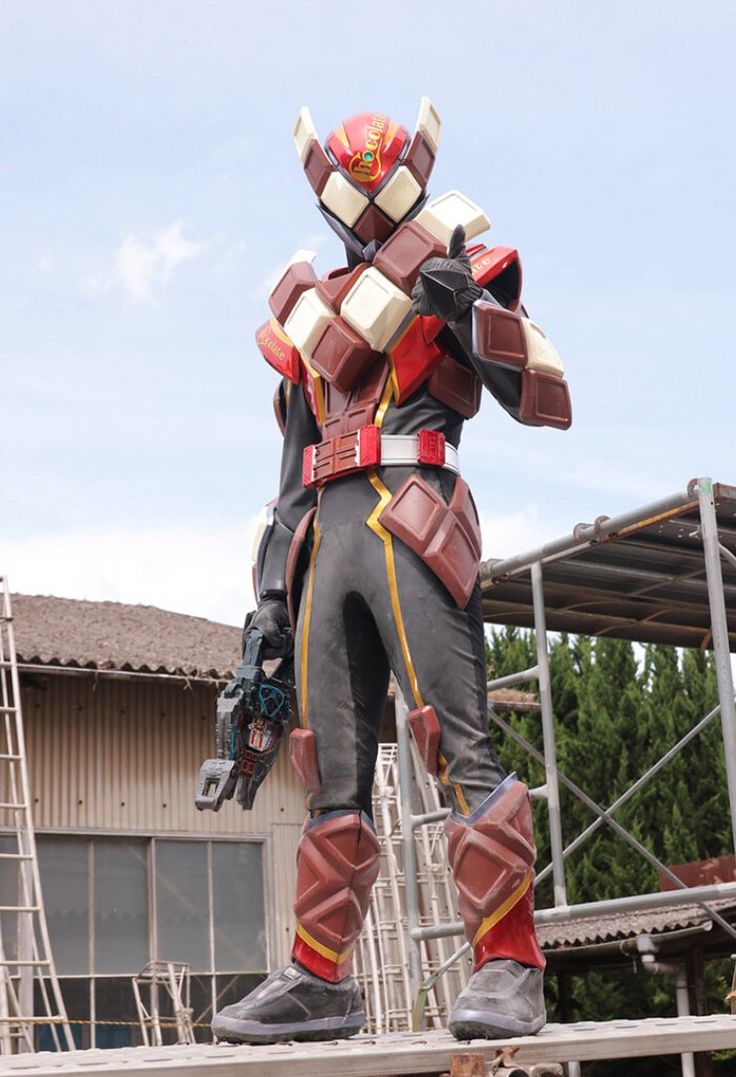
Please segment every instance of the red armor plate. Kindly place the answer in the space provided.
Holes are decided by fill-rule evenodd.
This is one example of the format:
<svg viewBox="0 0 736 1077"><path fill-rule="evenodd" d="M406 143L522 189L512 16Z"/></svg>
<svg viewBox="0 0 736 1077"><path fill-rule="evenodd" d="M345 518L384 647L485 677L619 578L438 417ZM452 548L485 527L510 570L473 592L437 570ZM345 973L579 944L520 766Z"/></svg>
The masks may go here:
<svg viewBox="0 0 736 1077"><path fill-rule="evenodd" d="M530 425L542 425L565 429L571 425L572 417L569 391L565 378L534 370L524 370L522 377L522 388L519 415L522 421Z"/></svg>
<svg viewBox="0 0 736 1077"><path fill-rule="evenodd" d="M282 375L286 377L295 384L300 381L300 357L298 351L278 325L275 320L271 319L256 332L256 343L267 362Z"/></svg>
<svg viewBox="0 0 736 1077"><path fill-rule="evenodd" d="M515 313L479 300L475 305L473 311L474 347L477 355L484 359L518 369L523 369L526 365L528 358L527 346L521 318Z"/></svg>
<svg viewBox="0 0 736 1077"><path fill-rule="evenodd" d="M403 163L409 168L422 189L425 190L435 162L435 155L427 138L420 132L415 132Z"/></svg>
<svg viewBox="0 0 736 1077"><path fill-rule="evenodd" d="M316 739L313 731L299 728L292 731L289 738L290 758L293 767L300 778L308 794L316 794L320 788L320 781L316 747Z"/></svg>
<svg viewBox="0 0 736 1077"><path fill-rule="evenodd" d="M341 169L356 183L368 191L374 191L393 170L408 139L407 130L385 115L377 113L363 113L348 119L327 137L327 148L333 155Z"/></svg>
<svg viewBox="0 0 736 1077"><path fill-rule="evenodd" d="M320 197L330 175L335 169L322 146L317 139L313 139L310 144L304 160L304 170L309 182L316 194Z"/></svg>
<svg viewBox="0 0 736 1077"><path fill-rule="evenodd" d="M356 431L325 440L305 447L303 455L303 486L308 487L320 486L337 477L380 465L381 457L380 428L370 423Z"/></svg>
<svg viewBox="0 0 736 1077"><path fill-rule="evenodd" d="M406 718L421 758L428 773L437 776L439 769L439 751L441 739L441 728L434 707L428 705L411 711Z"/></svg>
<svg viewBox="0 0 736 1077"><path fill-rule="evenodd" d="M355 386L375 357L370 345L361 337L339 316L335 316L327 325L322 335L315 346L311 358L313 368L341 392L347 392Z"/></svg>
<svg viewBox="0 0 736 1077"><path fill-rule="evenodd" d="M467 484L458 476L449 506L442 498L420 475L410 475L399 487L388 506L379 515L379 522L389 531L417 553L449 591L459 608L464 609L469 600L477 579L481 545L480 527Z"/></svg>
<svg viewBox="0 0 736 1077"><path fill-rule="evenodd" d="M369 263L361 263L354 270L344 269L333 270L315 283L316 289L321 298L338 313L343 300L360 275L369 267Z"/></svg>
<svg viewBox="0 0 736 1077"><path fill-rule="evenodd" d="M371 202L353 226L353 230L362 243L366 246L373 241L384 242L391 234L394 228L394 223L381 209Z"/></svg>
<svg viewBox="0 0 736 1077"><path fill-rule="evenodd" d="M288 266L286 270L270 294L268 302L272 312L278 323L283 326L301 294L316 284L316 276L310 262L299 262Z"/></svg>
<svg viewBox="0 0 736 1077"><path fill-rule="evenodd" d="M410 294L418 276L421 265L430 258L446 256L446 249L435 237L418 223L411 221L399 226L392 237L381 247L374 260L375 267L386 276L399 288L406 293Z"/></svg>
<svg viewBox="0 0 736 1077"><path fill-rule="evenodd" d="M436 344L425 339L423 323L426 319L415 317L399 340L388 352L392 361L397 395L397 405L403 403L429 376L442 355L442 351Z"/></svg>
<svg viewBox="0 0 736 1077"><path fill-rule="evenodd" d="M482 382L475 372L456 361L452 356L445 354L441 358L427 382L427 389L432 396L456 411L465 418L472 418L480 408L482 389Z"/></svg>
<svg viewBox="0 0 736 1077"><path fill-rule="evenodd" d="M482 288L494 280L503 294L509 309L515 309L519 306L522 282L522 271L518 253L515 249L503 247L488 249L482 243L466 248L470 259L473 277Z"/></svg>
<svg viewBox="0 0 736 1077"><path fill-rule="evenodd" d="M328 438L355 431L361 427L374 421L376 411L384 391L389 372L388 364L384 362L376 362L368 371L356 388L348 394L341 393L327 382L324 387L326 416L322 424L323 437Z"/></svg>

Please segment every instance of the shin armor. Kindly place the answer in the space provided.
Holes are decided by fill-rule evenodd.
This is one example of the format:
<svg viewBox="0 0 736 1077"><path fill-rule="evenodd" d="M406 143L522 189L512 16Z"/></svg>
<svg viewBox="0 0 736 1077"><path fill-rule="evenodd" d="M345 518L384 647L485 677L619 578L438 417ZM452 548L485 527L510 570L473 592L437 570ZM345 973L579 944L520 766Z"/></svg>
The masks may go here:
<svg viewBox="0 0 736 1077"><path fill-rule="evenodd" d="M468 818L452 813L446 824L450 862L459 895L459 910L465 925L466 936L473 949L474 971L479 971L490 959L512 959L526 965L544 969L545 961L537 941L533 918L533 866L536 856L532 824L531 803L526 785L511 775Z"/></svg>
<svg viewBox="0 0 736 1077"><path fill-rule="evenodd" d="M309 971L327 981L337 983L350 975L353 949L361 930L371 891L379 871L379 844L371 822L365 814L353 811L336 811L307 821L297 852L297 882L294 908L297 919L296 939L293 950L293 958Z"/></svg>

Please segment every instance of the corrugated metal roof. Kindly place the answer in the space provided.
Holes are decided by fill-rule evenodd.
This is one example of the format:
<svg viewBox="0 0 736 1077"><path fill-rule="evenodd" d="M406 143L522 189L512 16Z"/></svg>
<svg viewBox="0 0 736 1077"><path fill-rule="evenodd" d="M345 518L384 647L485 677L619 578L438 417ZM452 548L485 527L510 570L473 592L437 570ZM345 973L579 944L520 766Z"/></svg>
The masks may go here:
<svg viewBox="0 0 736 1077"><path fill-rule="evenodd" d="M678 907L658 907L636 913L599 915L589 918L538 926L538 935L542 949L557 949L598 944L633 938L640 934L660 934L678 929L710 923L710 918L700 905L689 904ZM736 901L730 899L708 903L719 912L730 909L736 909Z"/></svg>
<svg viewBox="0 0 736 1077"><path fill-rule="evenodd" d="M635 641L708 648L711 644L710 613L696 492L671 510L651 515L646 505L634 522L616 532L608 533L603 515L595 525L577 525L567 540L567 551L544 558L544 592L547 629L591 636L603 635ZM505 573L508 562L489 560L480 567L484 619L493 623L533 627L531 576L528 563ZM715 483L713 487L720 542L727 551L736 556L736 487ZM721 565L732 649L736 651L736 568L725 559ZM577 535L592 527L596 537L578 542ZM533 560L532 555L509 559L515 562ZM549 544L550 549L566 542L561 539Z"/></svg>
<svg viewBox="0 0 736 1077"><path fill-rule="evenodd" d="M240 657L241 629L200 618L162 610L152 606L78 600L54 597L13 594L12 601L16 646L20 662L90 669L161 673L194 677L229 678Z"/></svg>

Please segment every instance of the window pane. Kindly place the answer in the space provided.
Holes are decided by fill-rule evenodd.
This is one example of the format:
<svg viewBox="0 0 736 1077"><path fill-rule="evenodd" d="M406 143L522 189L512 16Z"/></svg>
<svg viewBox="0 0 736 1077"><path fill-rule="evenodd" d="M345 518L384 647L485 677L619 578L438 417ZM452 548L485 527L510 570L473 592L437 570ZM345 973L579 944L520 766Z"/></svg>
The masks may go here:
<svg viewBox="0 0 736 1077"><path fill-rule="evenodd" d="M90 1005L91 980L84 978L59 979L61 991L69 1022L84 1022L70 1025L75 1045L78 1049L87 1049L91 1046ZM56 1042L50 1026L39 1024L36 1028L36 1051L56 1051ZM34 996L35 1014L41 1015L46 1013L45 1006L38 979L34 980ZM67 1043L61 1028L56 1028L56 1036L64 1051ZM53 1000L53 994L48 980L46 984L48 994Z"/></svg>
<svg viewBox="0 0 736 1077"><path fill-rule="evenodd" d="M266 969L266 941L263 884L262 844L254 842L212 842L212 849L216 969L220 972L262 971Z"/></svg>
<svg viewBox="0 0 736 1077"><path fill-rule="evenodd" d="M156 901L158 932L157 959L190 963L193 972L207 972L211 970L207 854L207 842L170 841L156 840Z"/></svg>
<svg viewBox="0 0 736 1077"><path fill-rule="evenodd" d="M37 841L40 875L47 920L57 972L62 976L89 972L89 926L88 839L55 835L38 835Z"/></svg>
<svg viewBox="0 0 736 1077"><path fill-rule="evenodd" d="M95 933L95 972L100 973L133 973L139 971L149 959L147 875L147 841L94 840Z"/></svg>
<svg viewBox="0 0 736 1077"><path fill-rule="evenodd" d="M212 1019L212 976L193 976L191 978L191 1003L195 1038L196 1042L212 1043L212 1034L208 1026Z"/></svg>
<svg viewBox="0 0 736 1077"><path fill-rule="evenodd" d="M97 1048L115 1048L141 1045L143 1041L131 978L119 979L105 977L94 980L96 1011L95 1043ZM167 1016L171 1011L166 990L162 987L160 991L161 1020L167 1022L172 1019ZM143 989L144 1006L151 1002L147 989ZM174 1038L163 1042L177 1042L174 1034Z"/></svg>

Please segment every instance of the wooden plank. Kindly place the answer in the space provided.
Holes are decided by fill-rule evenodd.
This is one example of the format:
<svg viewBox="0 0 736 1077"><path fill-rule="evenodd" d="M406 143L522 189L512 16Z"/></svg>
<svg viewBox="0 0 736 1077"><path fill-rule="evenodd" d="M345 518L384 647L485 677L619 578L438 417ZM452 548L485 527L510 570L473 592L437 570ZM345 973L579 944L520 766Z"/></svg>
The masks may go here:
<svg viewBox="0 0 736 1077"><path fill-rule="evenodd" d="M560 1025L548 1024L536 1037L524 1037L511 1041L472 1041L460 1044L444 1031L354 1037L350 1040L313 1044L283 1044L268 1046L203 1045L27 1054L3 1058L0 1068L4 1074L24 1074L28 1077L48 1077L65 1073L104 1074L123 1073L128 1077L149 1077L155 1071L192 1077L213 1073L211 1077L315 1077L378 1077L382 1075L429 1074L450 1070L452 1056L461 1053L483 1054L488 1061L505 1056L504 1061L525 1065L546 1062L584 1061L642 1057L736 1048L736 1015L720 1014L711 1016Z"/></svg>

